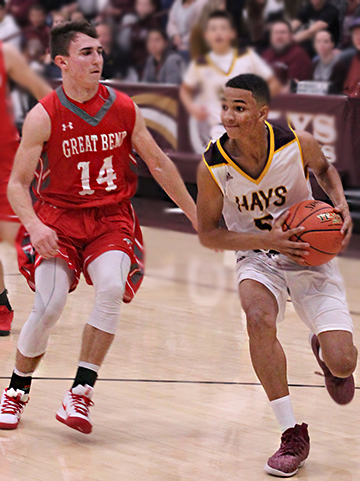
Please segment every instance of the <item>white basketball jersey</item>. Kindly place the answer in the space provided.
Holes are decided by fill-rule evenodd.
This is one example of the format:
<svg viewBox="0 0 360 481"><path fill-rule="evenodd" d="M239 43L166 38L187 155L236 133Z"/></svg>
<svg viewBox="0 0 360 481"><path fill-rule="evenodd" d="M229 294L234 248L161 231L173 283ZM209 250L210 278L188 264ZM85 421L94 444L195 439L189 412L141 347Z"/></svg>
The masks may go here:
<svg viewBox="0 0 360 481"><path fill-rule="evenodd" d="M225 222L229 230L246 233L258 233L265 230L271 230L273 220L296 203L313 198L307 171L304 166L301 148L297 134L284 122L273 121L265 122L268 130L269 145L267 162L263 171L257 179L252 178L240 168L224 149L224 145L228 137L226 133L214 143L210 141L203 158L209 170L224 196L223 214Z"/></svg>

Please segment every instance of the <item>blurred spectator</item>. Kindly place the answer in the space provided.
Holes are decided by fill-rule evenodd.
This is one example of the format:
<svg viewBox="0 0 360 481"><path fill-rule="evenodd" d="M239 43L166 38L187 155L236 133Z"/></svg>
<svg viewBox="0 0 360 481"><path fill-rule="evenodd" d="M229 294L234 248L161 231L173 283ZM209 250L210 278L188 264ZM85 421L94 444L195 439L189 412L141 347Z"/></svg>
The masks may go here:
<svg viewBox="0 0 360 481"><path fill-rule="evenodd" d="M351 24L350 27L352 37L352 41L356 51L352 58L349 66L349 70L344 84L344 93L352 97L356 97L360 98L360 18L355 18Z"/></svg>
<svg viewBox="0 0 360 481"><path fill-rule="evenodd" d="M28 61L42 63L44 62L46 53L49 48L50 34L50 29L46 24L46 12L43 6L39 4L30 7L29 16L30 25L23 30L23 36L24 40L23 47L23 52Z"/></svg>
<svg viewBox="0 0 360 481"><path fill-rule="evenodd" d="M44 59L44 76L48 79L57 79L61 78L61 69L52 61L49 49L48 49ZM52 29L58 25L63 22L67 21L67 17L63 12L59 11L51 11L51 21Z"/></svg>
<svg viewBox="0 0 360 481"><path fill-rule="evenodd" d="M207 53L208 47L205 40L204 35L208 18L211 13L216 10L226 10L226 0L208 0L201 13L199 17L198 21L192 28L190 36L190 43L189 50L191 61Z"/></svg>
<svg viewBox="0 0 360 481"><path fill-rule="evenodd" d="M239 53L232 45L237 35L230 14L225 11L216 11L211 13L208 19L205 32L205 37L210 49L209 54L201 57L191 63L185 75L180 91L180 97L185 107L191 115L200 121L207 121L211 130L210 138L215 139L221 136L224 131L220 118L221 106L221 95L226 83L230 78L243 73L251 73L256 74L268 81L271 92L277 92L280 86L271 69L255 52L249 49ZM200 103L195 99L196 89L200 89Z"/></svg>
<svg viewBox="0 0 360 481"><path fill-rule="evenodd" d="M287 84L292 79L298 81L311 79L312 75L312 63L306 51L294 41L292 31L291 24L283 19L272 23L270 34L270 47L262 53L262 58L272 67L278 78L283 85Z"/></svg>
<svg viewBox="0 0 360 481"><path fill-rule="evenodd" d="M25 27L29 25L29 14L30 8L34 5L38 4L38 0L8 0L7 4L7 8L8 12L12 15L15 21L18 25L21 28Z"/></svg>
<svg viewBox="0 0 360 481"><path fill-rule="evenodd" d="M67 21L67 18L63 12L57 11L53 11L51 14L51 27L53 28L63 22Z"/></svg>
<svg viewBox="0 0 360 481"><path fill-rule="evenodd" d="M340 13L341 36L340 47L342 49L348 48L352 46L351 38L350 25L354 18L360 16L360 0L344 0L341 6Z"/></svg>
<svg viewBox="0 0 360 481"><path fill-rule="evenodd" d="M327 0L308 0L307 4L300 9L295 20L292 21L293 32L296 32L294 36L294 40L302 45L307 51L312 58L315 53L313 47L313 40L317 31L327 29L332 33L336 45L338 44L340 35L339 10Z"/></svg>
<svg viewBox="0 0 360 481"><path fill-rule="evenodd" d="M154 29L161 28L161 19L156 15L158 4L156 0L136 0L135 5L135 14L128 14L123 17L120 27L120 32L118 36L118 45L126 52L131 53L132 62L140 78L142 77L143 71L147 57L146 46L146 41L149 30Z"/></svg>
<svg viewBox="0 0 360 481"><path fill-rule="evenodd" d="M108 0L105 5L101 13L102 17L111 20L119 21L123 16L129 13L134 13L134 0Z"/></svg>
<svg viewBox="0 0 360 481"><path fill-rule="evenodd" d="M331 33L326 30L316 32L314 42L314 47L318 57L314 62L313 69L313 80L330 82L329 93L335 93L337 94L342 93L344 83L347 73L347 69L345 63L340 58L340 53L334 49L334 40Z"/></svg>
<svg viewBox="0 0 360 481"><path fill-rule="evenodd" d="M163 30L157 29L153 29L149 31L147 38L147 51L150 54L146 62L143 77L143 82L156 83L177 84L181 84L184 65L182 57L178 54L170 50L166 34Z"/></svg>
<svg viewBox="0 0 360 481"><path fill-rule="evenodd" d="M85 20L85 17L82 11L78 10L74 10L70 15L70 21L81 21Z"/></svg>
<svg viewBox="0 0 360 481"><path fill-rule="evenodd" d="M114 78L135 82L138 78L135 70L131 67L129 59L115 44L114 32L112 26L107 23L103 22L96 25L96 29L100 43L103 48L103 53L104 61L102 74L102 78L107 79L114 79Z"/></svg>
<svg viewBox="0 0 360 481"><path fill-rule="evenodd" d="M19 50L21 45L21 41L20 30L12 16L6 12L5 0L0 0L0 40L10 43Z"/></svg>
<svg viewBox="0 0 360 481"><path fill-rule="evenodd" d="M202 10L207 3L207 0L175 0L169 14L169 18L167 28L167 33L172 42L173 45L187 62L189 60L190 36L192 28L198 21Z"/></svg>

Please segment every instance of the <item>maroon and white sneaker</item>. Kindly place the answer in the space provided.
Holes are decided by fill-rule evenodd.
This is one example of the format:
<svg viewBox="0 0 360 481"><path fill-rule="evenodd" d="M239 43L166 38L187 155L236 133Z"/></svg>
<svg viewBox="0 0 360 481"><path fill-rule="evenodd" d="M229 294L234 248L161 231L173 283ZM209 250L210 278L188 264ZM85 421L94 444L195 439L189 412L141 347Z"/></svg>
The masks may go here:
<svg viewBox="0 0 360 481"><path fill-rule="evenodd" d="M93 392L93 388L87 385L83 386L79 385L66 392L63 401L62 406L56 414L56 419L70 427L83 433L88 434L92 432L92 425L89 414L89 407L94 404L91 400Z"/></svg>
<svg viewBox="0 0 360 481"><path fill-rule="evenodd" d="M310 441L307 428L307 424L304 423L301 425L296 424L295 427L287 429L282 435L280 448L274 455L269 458L264 468L267 473L274 476L283 477L290 477L296 474L299 468L303 465L309 454L310 446Z"/></svg>
<svg viewBox="0 0 360 481"><path fill-rule="evenodd" d="M355 392L355 384L353 374L346 378L339 378L334 376L326 365L325 362L320 359L319 354L320 344L316 335L314 333L311 338L311 347L320 367L323 370L325 379L325 385L327 390L331 397L337 404L344 405L350 403L354 396Z"/></svg>
<svg viewBox="0 0 360 481"><path fill-rule="evenodd" d="M0 305L0 336L8 336L10 333L12 323L14 314L14 310L9 310L6 306L2 305L1 307Z"/></svg>
<svg viewBox="0 0 360 481"><path fill-rule="evenodd" d="M24 393L24 391L17 389L16 391L12 388L6 388L3 393L1 398L0 411L0 429L9 430L16 429L20 420L24 407L28 403L29 399L29 395Z"/></svg>

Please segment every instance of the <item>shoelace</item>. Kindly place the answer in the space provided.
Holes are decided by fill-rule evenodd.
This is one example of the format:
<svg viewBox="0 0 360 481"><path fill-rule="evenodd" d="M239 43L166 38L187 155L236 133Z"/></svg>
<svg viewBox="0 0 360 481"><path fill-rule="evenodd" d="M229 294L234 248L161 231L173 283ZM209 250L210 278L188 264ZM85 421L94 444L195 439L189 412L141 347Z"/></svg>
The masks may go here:
<svg viewBox="0 0 360 481"><path fill-rule="evenodd" d="M72 400L71 405L72 407L76 412L85 416L87 416L87 415L89 411L89 407L94 405L93 401L92 401L88 398L86 396L78 395L71 393Z"/></svg>
<svg viewBox="0 0 360 481"><path fill-rule="evenodd" d="M27 403L22 401L17 398L10 397L5 394L5 399L3 404L1 407L1 414L10 414L15 415L18 413L20 413L23 407L23 406Z"/></svg>
<svg viewBox="0 0 360 481"><path fill-rule="evenodd" d="M281 445L279 450L279 454L286 455L298 455L305 448L306 444L304 439L298 434L294 432L290 432L283 435L281 441Z"/></svg>

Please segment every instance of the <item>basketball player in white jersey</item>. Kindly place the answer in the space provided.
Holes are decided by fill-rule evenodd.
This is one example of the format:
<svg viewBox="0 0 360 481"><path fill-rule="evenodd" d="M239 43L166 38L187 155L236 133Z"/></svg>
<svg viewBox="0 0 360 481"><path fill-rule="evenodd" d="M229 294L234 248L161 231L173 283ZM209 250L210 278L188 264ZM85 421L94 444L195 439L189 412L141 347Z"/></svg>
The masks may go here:
<svg viewBox="0 0 360 481"><path fill-rule="evenodd" d="M308 178L308 168L312 169L319 183L343 217L344 248L351 234L351 220L340 179L335 169L326 159L312 135L306 132L295 133L286 123L267 122L269 95L267 83L257 75L244 74L227 81L223 97L221 118L227 132L214 143L210 142L198 171L198 223L200 240L204 246L214 249L224 249L236 251L239 294L246 315L251 357L255 371L265 390L283 434L280 449L266 462L265 471L276 476L289 477L295 474L309 454L309 439L306 423L296 424L288 389L286 369L286 357L276 335L276 323L283 320L288 291L296 311L312 332L312 348L325 376L326 386L332 398L341 405L350 402L354 394L354 380L352 374L356 367L357 351L353 343L353 325L346 302L343 283L334 260L319 267L307 267L303 264L310 245L290 241L291 236L302 231L303 226L283 233L282 229L290 207L301 201L313 199ZM228 230L218 227L223 213Z"/></svg>

